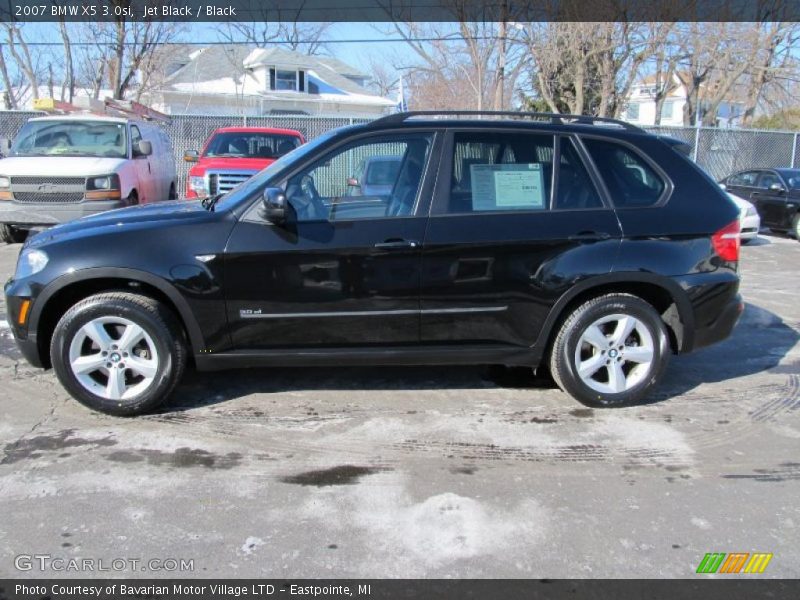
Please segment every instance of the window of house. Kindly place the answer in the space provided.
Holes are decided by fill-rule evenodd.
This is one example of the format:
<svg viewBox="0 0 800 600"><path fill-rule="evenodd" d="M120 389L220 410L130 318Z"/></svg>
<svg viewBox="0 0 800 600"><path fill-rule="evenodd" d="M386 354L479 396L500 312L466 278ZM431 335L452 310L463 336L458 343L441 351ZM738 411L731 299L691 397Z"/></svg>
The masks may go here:
<svg viewBox="0 0 800 600"><path fill-rule="evenodd" d="M298 91L303 92L305 87L305 72L301 70L302 71L274 68L269 68L269 75L270 80L268 89L278 91Z"/></svg>
<svg viewBox="0 0 800 600"><path fill-rule="evenodd" d="M632 103L627 106L626 113L628 120L638 120L640 112L640 104L636 103Z"/></svg>
<svg viewBox="0 0 800 600"><path fill-rule="evenodd" d="M675 102L673 101L665 101L662 106L661 114L661 118L664 119L670 120L673 118Z"/></svg>
<svg viewBox="0 0 800 600"><path fill-rule="evenodd" d="M550 204L554 146L554 136L539 134L469 133L455 133L453 155L451 159L452 170L450 193L445 213L454 214L507 211L524 211L547 210Z"/></svg>
<svg viewBox="0 0 800 600"><path fill-rule="evenodd" d="M666 183L645 160L632 150L618 143L594 138L585 138L584 143L604 180L616 207L632 208L653 206L660 200L666 188Z"/></svg>

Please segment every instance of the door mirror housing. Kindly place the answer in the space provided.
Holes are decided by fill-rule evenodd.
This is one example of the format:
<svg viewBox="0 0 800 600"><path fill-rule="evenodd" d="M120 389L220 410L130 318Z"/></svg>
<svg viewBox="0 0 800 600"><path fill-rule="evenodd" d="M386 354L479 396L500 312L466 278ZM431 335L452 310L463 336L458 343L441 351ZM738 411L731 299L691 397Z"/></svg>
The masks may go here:
<svg viewBox="0 0 800 600"><path fill-rule="evenodd" d="M184 161L192 163L199 161L199 155L198 151L194 150L189 150L184 153Z"/></svg>
<svg viewBox="0 0 800 600"><path fill-rule="evenodd" d="M152 143L145 140L141 140L135 144L133 149L134 153L134 156L150 156L152 153Z"/></svg>
<svg viewBox="0 0 800 600"><path fill-rule="evenodd" d="M287 199L283 190L279 188L270 187L265 189L262 198L262 208L261 212L263 217L270 222L277 225L283 224L286 220L287 204Z"/></svg>
<svg viewBox="0 0 800 600"><path fill-rule="evenodd" d="M347 180L347 186L352 187L360 187L360 184L357 178L353 177L349 177Z"/></svg>
<svg viewBox="0 0 800 600"><path fill-rule="evenodd" d="M784 186L780 183L775 182L777 183L774 183L769 186L769 190L771 191L780 193L785 192L785 190Z"/></svg>

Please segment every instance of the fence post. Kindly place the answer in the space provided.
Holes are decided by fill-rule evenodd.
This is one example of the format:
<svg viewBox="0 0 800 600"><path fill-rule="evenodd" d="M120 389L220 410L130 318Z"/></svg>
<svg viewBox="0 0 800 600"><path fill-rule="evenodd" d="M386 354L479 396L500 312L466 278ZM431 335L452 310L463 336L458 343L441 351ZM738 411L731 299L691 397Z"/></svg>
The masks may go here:
<svg viewBox="0 0 800 600"><path fill-rule="evenodd" d="M695 137L693 153L693 161L697 164L699 149L699 145L700 139L701 129L698 125L695 130Z"/></svg>
<svg viewBox="0 0 800 600"><path fill-rule="evenodd" d="M248 126L247 119L247 115L243 115L243 127L247 127Z"/></svg>
<svg viewBox="0 0 800 600"><path fill-rule="evenodd" d="M790 167L795 169L796 163L797 154L798 138L798 134L796 131L793 136L793 141Z"/></svg>

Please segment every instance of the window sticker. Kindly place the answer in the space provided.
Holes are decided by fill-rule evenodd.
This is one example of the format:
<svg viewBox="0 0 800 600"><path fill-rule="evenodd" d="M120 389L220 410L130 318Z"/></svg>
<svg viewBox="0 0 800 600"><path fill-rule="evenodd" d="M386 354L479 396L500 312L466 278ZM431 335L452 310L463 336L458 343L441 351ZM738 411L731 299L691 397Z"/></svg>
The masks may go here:
<svg viewBox="0 0 800 600"><path fill-rule="evenodd" d="M526 164L476 164L470 165L472 185L472 195L473 211L545 209L544 179L541 163L528 163Z"/></svg>

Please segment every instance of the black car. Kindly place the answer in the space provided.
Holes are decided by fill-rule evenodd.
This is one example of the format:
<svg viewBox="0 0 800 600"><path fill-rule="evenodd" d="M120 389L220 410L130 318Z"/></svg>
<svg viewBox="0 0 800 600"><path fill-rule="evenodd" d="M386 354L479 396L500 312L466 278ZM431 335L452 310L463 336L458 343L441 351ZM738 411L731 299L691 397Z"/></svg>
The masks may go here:
<svg viewBox="0 0 800 600"><path fill-rule="evenodd" d="M762 224L773 231L783 233L790 232L800 241L800 169L779 168L775 169L762 168L741 171L731 175L721 181L727 191L754 204L759 214Z"/></svg>
<svg viewBox="0 0 800 600"><path fill-rule="evenodd" d="M744 307L738 292L739 227L737 209L713 180L688 160L673 140L659 138L623 122L585 117L532 114L397 113L366 124L335 130L298 148L222 197L122 209L55 227L30 239L21 251L15 275L5 286L9 321L24 356L35 366L52 366L65 388L85 406L116 415L132 415L153 409L167 398L190 360L201 370L284 365L497 364L548 369L563 390L589 406L615 406L635 403L653 389L665 371L670 353L685 353L728 337ZM387 201L347 203L347 177L362 158L379 154L403 157Z"/></svg>

